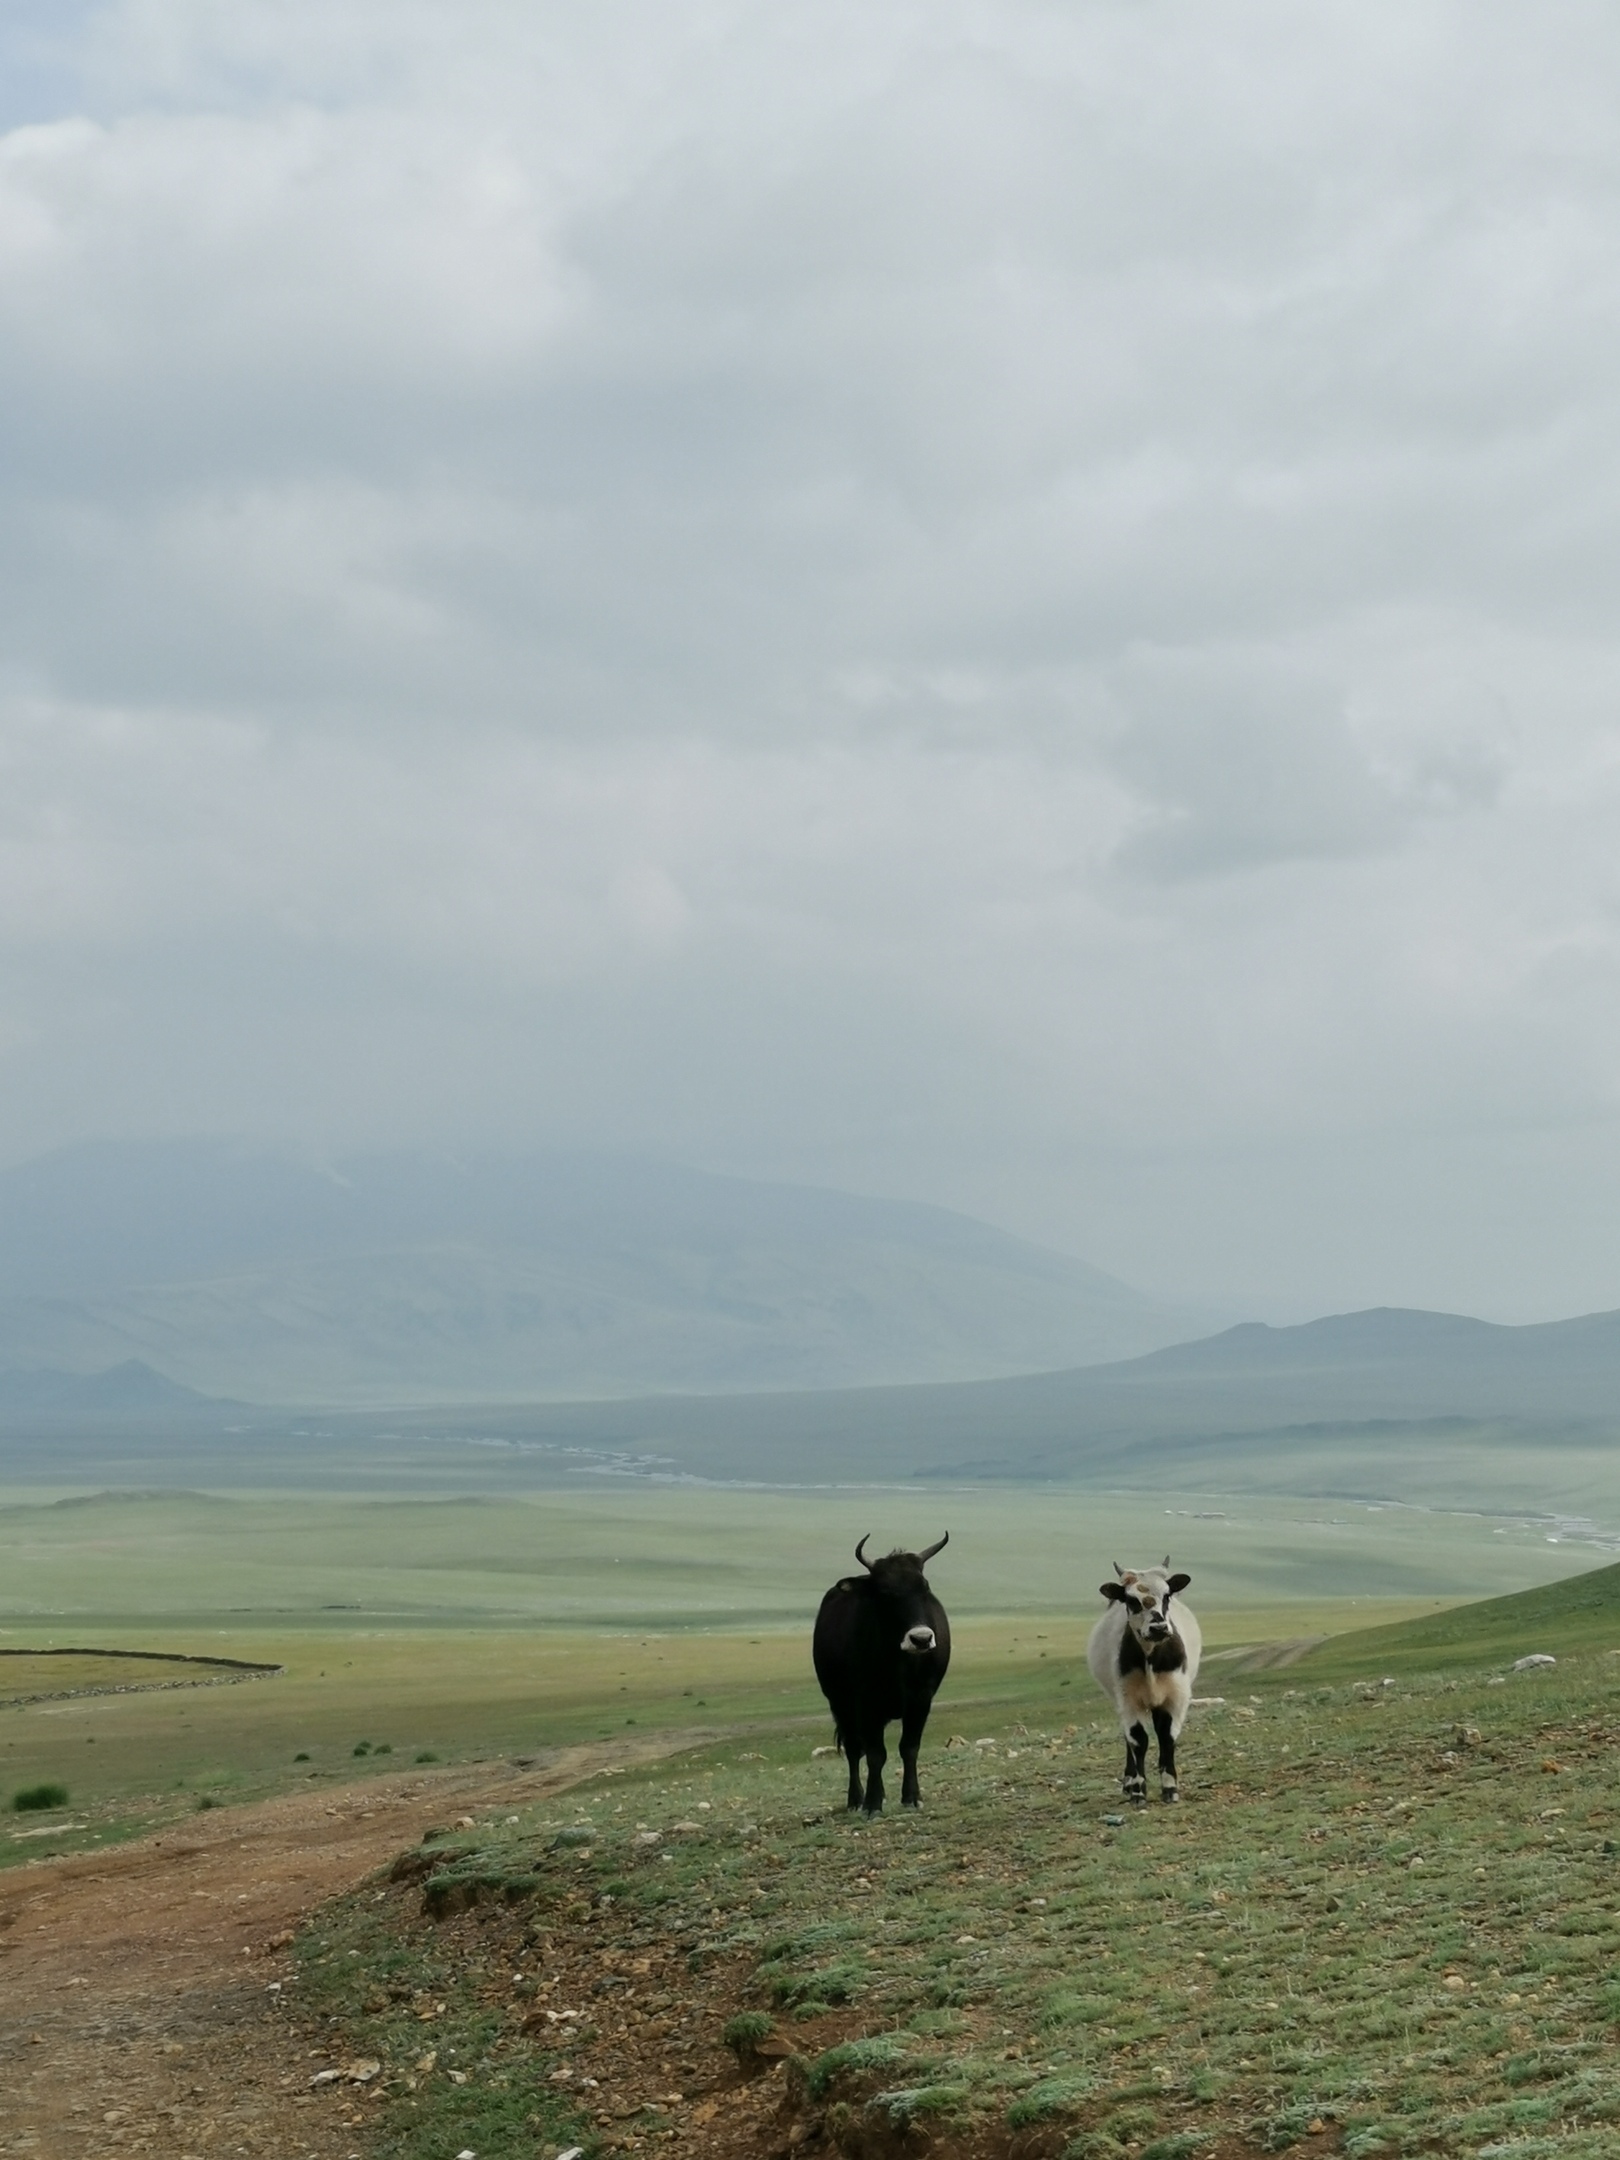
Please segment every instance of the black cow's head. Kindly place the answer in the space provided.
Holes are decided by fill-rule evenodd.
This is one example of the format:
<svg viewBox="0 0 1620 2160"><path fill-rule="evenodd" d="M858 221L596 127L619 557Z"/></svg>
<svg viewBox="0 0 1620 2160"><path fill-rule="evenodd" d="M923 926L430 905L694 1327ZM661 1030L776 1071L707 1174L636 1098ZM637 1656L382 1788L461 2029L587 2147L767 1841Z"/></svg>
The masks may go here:
<svg viewBox="0 0 1620 2160"><path fill-rule="evenodd" d="M899 1647L903 1653L919 1657L935 1651L937 1638L930 1614L931 1594L923 1566L948 1543L948 1531L939 1541L917 1554L897 1549L872 1562L864 1555L865 1535L856 1547L856 1558L867 1571L874 1591L893 1611L900 1630Z"/></svg>
<svg viewBox="0 0 1620 2160"><path fill-rule="evenodd" d="M1161 1568L1142 1571L1124 1569L1115 1561L1116 1580L1099 1586L1105 1599L1123 1604L1127 1625L1145 1649L1164 1641L1172 1632L1171 1599L1189 1585L1191 1576L1183 1572L1169 1573L1168 1555Z"/></svg>

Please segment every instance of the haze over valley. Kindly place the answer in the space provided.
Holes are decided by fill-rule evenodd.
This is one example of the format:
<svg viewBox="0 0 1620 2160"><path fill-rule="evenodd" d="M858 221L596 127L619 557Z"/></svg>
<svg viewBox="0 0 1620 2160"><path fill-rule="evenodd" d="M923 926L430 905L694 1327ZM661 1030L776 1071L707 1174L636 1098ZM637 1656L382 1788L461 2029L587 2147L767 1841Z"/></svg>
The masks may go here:
<svg viewBox="0 0 1620 2160"><path fill-rule="evenodd" d="M133 1360L194 1391L270 1404L356 1405L797 1388L962 1379L1116 1360L1203 1331L1212 1316L1154 1300L1078 1261L941 1209L700 1173L629 1156L360 1153L317 1166L277 1153L218 1144L81 1147L0 1174L0 1405L54 1374L89 1376Z"/></svg>

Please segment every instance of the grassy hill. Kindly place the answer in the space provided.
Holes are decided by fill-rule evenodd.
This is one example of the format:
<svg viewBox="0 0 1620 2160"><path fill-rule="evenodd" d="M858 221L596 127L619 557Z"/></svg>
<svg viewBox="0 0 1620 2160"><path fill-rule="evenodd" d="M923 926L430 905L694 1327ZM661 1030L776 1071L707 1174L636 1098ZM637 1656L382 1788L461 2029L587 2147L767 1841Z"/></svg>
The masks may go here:
<svg viewBox="0 0 1620 2160"><path fill-rule="evenodd" d="M1620 1661L1620 1564L1525 1591L1462 1605L1410 1623L1345 1633L1312 1654L1299 1668L1313 1679L1351 1673L1445 1671L1454 1674L1503 1671L1519 1658L1541 1652L1562 1659L1610 1653Z"/></svg>
<svg viewBox="0 0 1620 2160"><path fill-rule="evenodd" d="M248 1683L19 1704L8 1711L0 1782L67 1784L76 1812L15 1817L8 1857L103 1845L143 1823L311 1778L326 1788L415 1760L456 1762L659 1729L681 1747L654 1765L626 1758L584 1788L526 1809L492 1805L405 1855L254 1971L278 1982L312 2078L310 2111L363 2160L527 2160L679 2149L739 2160L794 2149L814 2160L890 2160L925 2149L949 2160L1251 2160L1264 2153L1459 2154L1474 2160L1610 2160L1620 2136L1620 1899L1615 1895L1620 1567L1332 1640L1284 1670L1249 1670L1226 1622L1180 1751L1184 1805L1128 1811L1119 1800L1120 1740L1080 1658L1095 1573L1061 1558L1157 1520L998 1492L1004 1559L987 1546L959 1581L966 1616L923 1752L924 1812L851 1821L805 1654L804 1617L772 1630L756 1583L799 1552L793 1602L806 1610L816 1581L801 1548L843 1529L850 1497L634 1492L578 1495L562 1514L455 1504L452 1547L417 1506L309 1508L301 1536L285 1502L104 1498L6 1512L7 1578L23 1596L137 1599L139 1566L256 1608L147 1618L143 1644L255 1657L285 1670ZM690 1502L685 1536L660 1579L601 1596L599 1626L556 1626L588 1582L647 1552L660 1500ZM1052 1617L995 1617L986 1602L1019 1552L1013 1508L1039 1514L1042 1580L1068 1599ZM1275 1518L1234 1528L1225 1595L1260 1564L1297 1568L1304 1528ZM13 1608L6 1641L134 1643L74 1615L21 1624ZM194 1563L232 1538L270 1574L225 1570L212 1590ZM1184 1521L1200 1582L1217 1582L1215 1525ZM1366 1512L1362 1532L1392 1549L1425 1520ZM357 2113L343 2066L376 2063ZM397 1610L408 1564L435 1592ZM1507 1565L1487 1526L1473 1526L1482 1565ZM749 1623L719 1627L714 1577ZM1552 1650L1553 1669L1507 1671L1529 1650ZM568 1548L576 1571L552 1581L549 1554ZM508 1588L534 1581L522 1627ZM1297 1635L1310 1622L1279 1604L1276 1623Z"/></svg>
<svg viewBox="0 0 1620 2160"><path fill-rule="evenodd" d="M1093 1709L1060 1721L1036 1683L957 1703L948 1680L923 1758L924 1812L868 1821L843 1814L840 1765L812 1759L803 1732L765 1725L508 1819L478 1820L401 1859L390 1880L322 1913L301 1941L287 1991L331 2053L381 2064L371 2152L411 2160L461 2148L498 2160L580 2144L591 2154L695 2148L731 2160L787 2149L857 2160L927 2149L960 2160L1190 2160L1290 2152L1374 2156L1441 2152L1484 2160L1610 2160L1620 2139L1613 1751L1620 1738L1607 1644L1617 1612L1613 1569L1592 1579L1344 1641L1288 1673L1255 1676L1194 1718L1183 1744L1183 1806L1121 1807L1117 1736ZM1479 1664L1581 1595L1589 1636L1557 1665L1491 1686ZM1400 1662L1404 1647L1416 1662L1387 1689L1332 1673ZM422 2054L422 2003L437 2006L432 2057Z"/></svg>

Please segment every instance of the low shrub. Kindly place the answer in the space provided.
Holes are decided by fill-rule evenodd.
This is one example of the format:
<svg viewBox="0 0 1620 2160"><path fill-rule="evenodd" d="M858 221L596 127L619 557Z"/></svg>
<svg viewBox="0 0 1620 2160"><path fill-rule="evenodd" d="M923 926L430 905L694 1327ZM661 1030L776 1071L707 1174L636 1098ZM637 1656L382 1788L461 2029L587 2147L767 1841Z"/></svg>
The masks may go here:
<svg viewBox="0 0 1620 2160"><path fill-rule="evenodd" d="M893 2126L904 2126L921 2117L954 2113L969 2097L969 2087L962 2083L939 2083L928 2085L896 2089L878 2094L868 2104L869 2112L884 2114Z"/></svg>
<svg viewBox="0 0 1620 2160"><path fill-rule="evenodd" d="M11 1805L14 1811L21 1812L54 1810L64 1808L68 1805L69 1796L67 1786L54 1782L45 1782L19 1790L14 1794Z"/></svg>
<svg viewBox="0 0 1620 2160"><path fill-rule="evenodd" d="M837 2044L810 2064L806 2080L811 2099L820 2099L842 2077L898 2067L907 2062L911 2052L902 2041L890 2035L878 2035Z"/></svg>
<svg viewBox="0 0 1620 2160"><path fill-rule="evenodd" d="M1016 2129L1030 2125L1064 2113L1092 2092L1095 2080L1082 2073L1045 2079L1012 2101L1006 2114L1009 2126Z"/></svg>
<svg viewBox="0 0 1620 2160"><path fill-rule="evenodd" d="M758 2044L770 2036L774 2029L774 2023L768 2014L760 2011L746 2011L733 2016L723 2026L721 2036L723 2042L741 2060L752 2055Z"/></svg>
<svg viewBox="0 0 1620 2160"><path fill-rule="evenodd" d="M784 2005L807 2004L812 2001L824 2006L836 2006L848 2003L858 1992L865 1977L861 1967L846 1960L805 1974L781 1974L771 1977L771 1988L775 1999Z"/></svg>

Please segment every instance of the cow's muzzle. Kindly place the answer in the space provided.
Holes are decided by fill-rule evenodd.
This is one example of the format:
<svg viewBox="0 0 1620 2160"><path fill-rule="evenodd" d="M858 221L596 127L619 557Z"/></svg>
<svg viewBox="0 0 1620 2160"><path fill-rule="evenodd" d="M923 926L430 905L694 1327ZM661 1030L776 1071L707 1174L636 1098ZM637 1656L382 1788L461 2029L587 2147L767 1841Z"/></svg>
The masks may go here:
<svg viewBox="0 0 1620 2160"><path fill-rule="evenodd" d="M933 1629L926 1626L917 1626L910 1629L904 1637L901 1646L903 1651L913 1654L925 1654L932 1651L936 1645L936 1637Z"/></svg>

